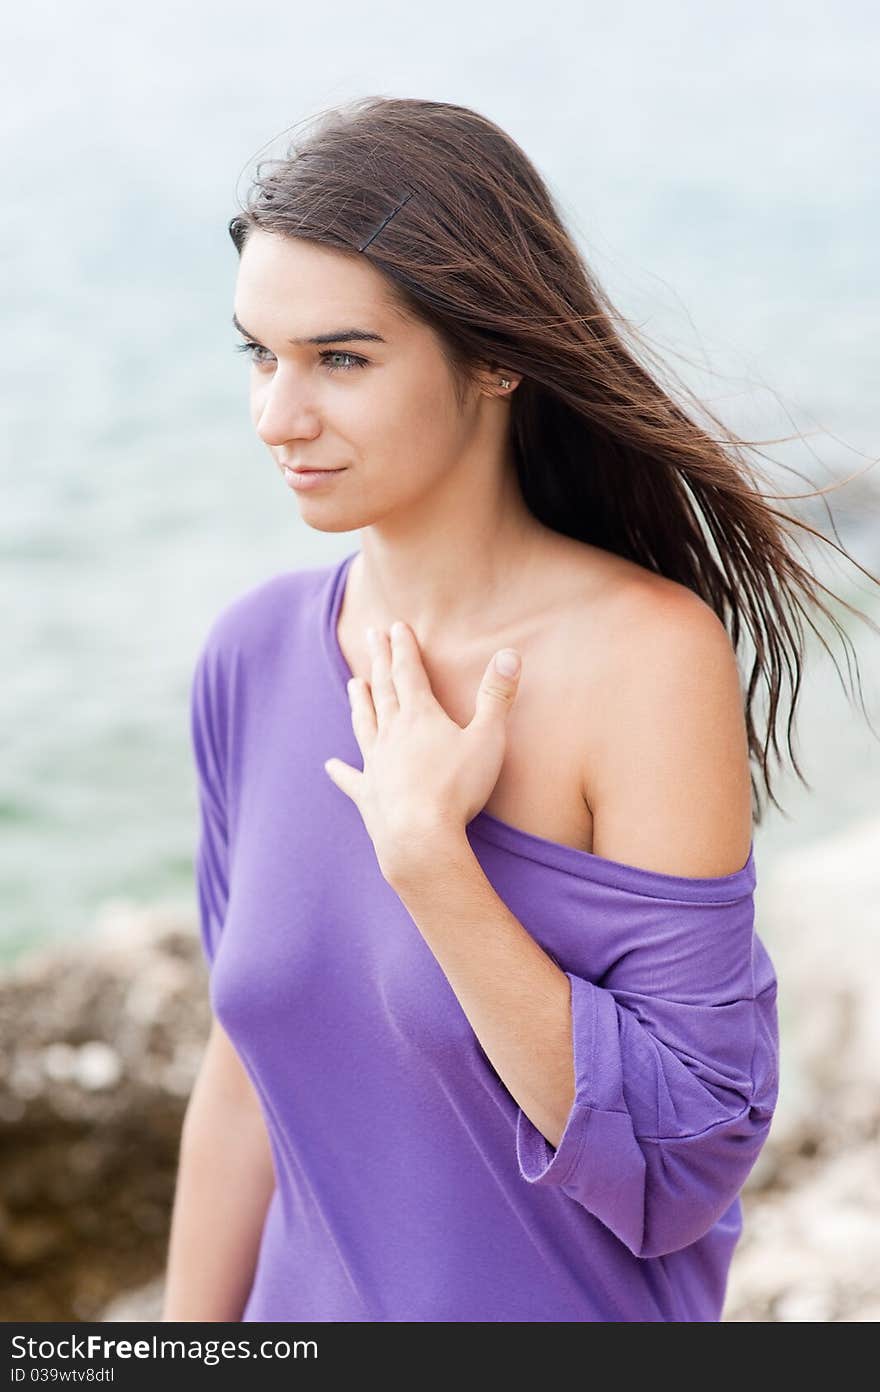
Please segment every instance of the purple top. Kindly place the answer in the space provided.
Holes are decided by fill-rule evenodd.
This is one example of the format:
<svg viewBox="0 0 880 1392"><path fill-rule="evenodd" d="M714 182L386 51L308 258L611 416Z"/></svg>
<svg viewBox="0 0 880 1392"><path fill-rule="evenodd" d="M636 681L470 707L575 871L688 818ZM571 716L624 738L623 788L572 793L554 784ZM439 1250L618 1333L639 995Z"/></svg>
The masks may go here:
<svg viewBox="0 0 880 1392"><path fill-rule="evenodd" d="M690 879L613 861L523 831L482 810L467 826L468 839L496 893L569 976L577 1091L557 1150L536 1129L497 1076L436 959L398 897L383 878L358 809L322 769L330 755L362 768L345 685L351 674L338 642L337 621L351 554L336 564L277 574L234 599L211 624L192 677L192 729L200 799L200 836L195 861L202 942L209 961L211 1005L238 1052L262 1103L277 1177L243 1321L410 1322L719 1321L731 1257L743 1224L739 1193L768 1133L777 1096L776 978L754 926L754 846L744 867L726 876Z"/></svg>

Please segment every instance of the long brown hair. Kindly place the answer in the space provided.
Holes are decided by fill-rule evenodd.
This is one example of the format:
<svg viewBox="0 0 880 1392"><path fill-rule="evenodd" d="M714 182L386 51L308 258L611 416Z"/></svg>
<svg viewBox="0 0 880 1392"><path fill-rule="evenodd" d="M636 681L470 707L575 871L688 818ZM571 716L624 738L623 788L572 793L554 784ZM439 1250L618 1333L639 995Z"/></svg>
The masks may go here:
<svg viewBox="0 0 880 1392"><path fill-rule="evenodd" d="M880 632L875 623L830 590L794 557L790 524L835 548L879 586L880 581L825 535L767 502L824 495L828 488L797 496L761 492L762 477L748 458L747 447L774 441L747 441L728 428L676 377L675 381L714 429L703 428L659 382L664 370L642 336L620 315L581 257L540 175L517 143L489 119L466 107L434 101L368 97L319 113L305 139L290 145L284 158L259 165L245 204L228 226L239 255L252 228L314 241L343 253L364 255L386 277L395 303L434 328L458 389L463 392L479 365L496 364L523 375L511 402L512 449L523 498L534 516L551 529L621 555L690 588L708 603L725 625L738 656L745 632L753 645L744 704L750 757L760 765L767 794L778 809L769 772L770 749L780 759L776 725L784 676L792 688L787 734L791 765L808 788L791 743L805 651L804 619L830 651L809 610L824 613L850 650L849 636L819 597L820 590ZM762 681L769 695L762 738L753 710ZM754 819L760 824L763 811L754 769L751 777Z"/></svg>

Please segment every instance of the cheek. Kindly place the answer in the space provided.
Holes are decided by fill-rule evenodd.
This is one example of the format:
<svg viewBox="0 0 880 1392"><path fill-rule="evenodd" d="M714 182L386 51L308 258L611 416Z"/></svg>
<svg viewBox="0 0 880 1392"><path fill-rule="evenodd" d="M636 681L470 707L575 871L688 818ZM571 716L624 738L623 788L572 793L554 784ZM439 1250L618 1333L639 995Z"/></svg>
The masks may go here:
<svg viewBox="0 0 880 1392"><path fill-rule="evenodd" d="M357 448L364 477L373 489L389 500L415 499L433 486L448 473L460 451L456 447L452 424L442 412L423 410L402 414L385 422L385 428L377 431L375 419L369 423L369 439L358 437Z"/></svg>
<svg viewBox="0 0 880 1392"><path fill-rule="evenodd" d="M442 368L425 367L417 373L407 374L386 383L377 381L377 389L369 394L362 421L363 437L372 440L378 455L421 462L422 470L434 473L461 449L462 421L445 372Z"/></svg>

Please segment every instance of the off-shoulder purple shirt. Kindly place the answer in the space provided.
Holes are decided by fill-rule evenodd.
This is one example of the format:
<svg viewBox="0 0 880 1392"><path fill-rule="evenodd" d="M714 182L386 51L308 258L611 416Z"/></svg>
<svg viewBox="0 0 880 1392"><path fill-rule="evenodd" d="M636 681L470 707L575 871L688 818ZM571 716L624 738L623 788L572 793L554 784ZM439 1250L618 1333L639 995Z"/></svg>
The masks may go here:
<svg viewBox="0 0 880 1392"><path fill-rule="evenodd" d="M210 625L191 680L191 728L200 799L200 828L195 863L200 921L214 1011L236 1047L262 1103L277 1175L243 1321L405 1322L716 1321L721 1317L730 1260L742 1227L741 1189L766 1139L778 1094L775 969L754 929L754 848L743 868L727 876L689 879L610 860L533 835L482 811L467 825L469 842L497 894L570 978L576 1095L556 1151L530 1121L496 1074L440 967L401 901L382 876L359 811L322 768L331 755L362 768L345 687L350 671L337 639L337 619L352 553L336 564L276 574L234 599Z"/></svg>

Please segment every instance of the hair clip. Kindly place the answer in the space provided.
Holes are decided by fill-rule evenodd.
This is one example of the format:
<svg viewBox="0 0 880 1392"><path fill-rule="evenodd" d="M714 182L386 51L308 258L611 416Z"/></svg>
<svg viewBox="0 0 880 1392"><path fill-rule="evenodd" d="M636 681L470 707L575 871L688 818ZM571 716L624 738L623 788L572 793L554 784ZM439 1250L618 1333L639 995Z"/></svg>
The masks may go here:
<svg viewBox="0 0 880 1392"><path fill-rule="evenodd" d="M376 228L364 242L357 248L358 252L364 251L398 212L415 194L418 190L410 189L389 214L386 215Z"/></svg>

